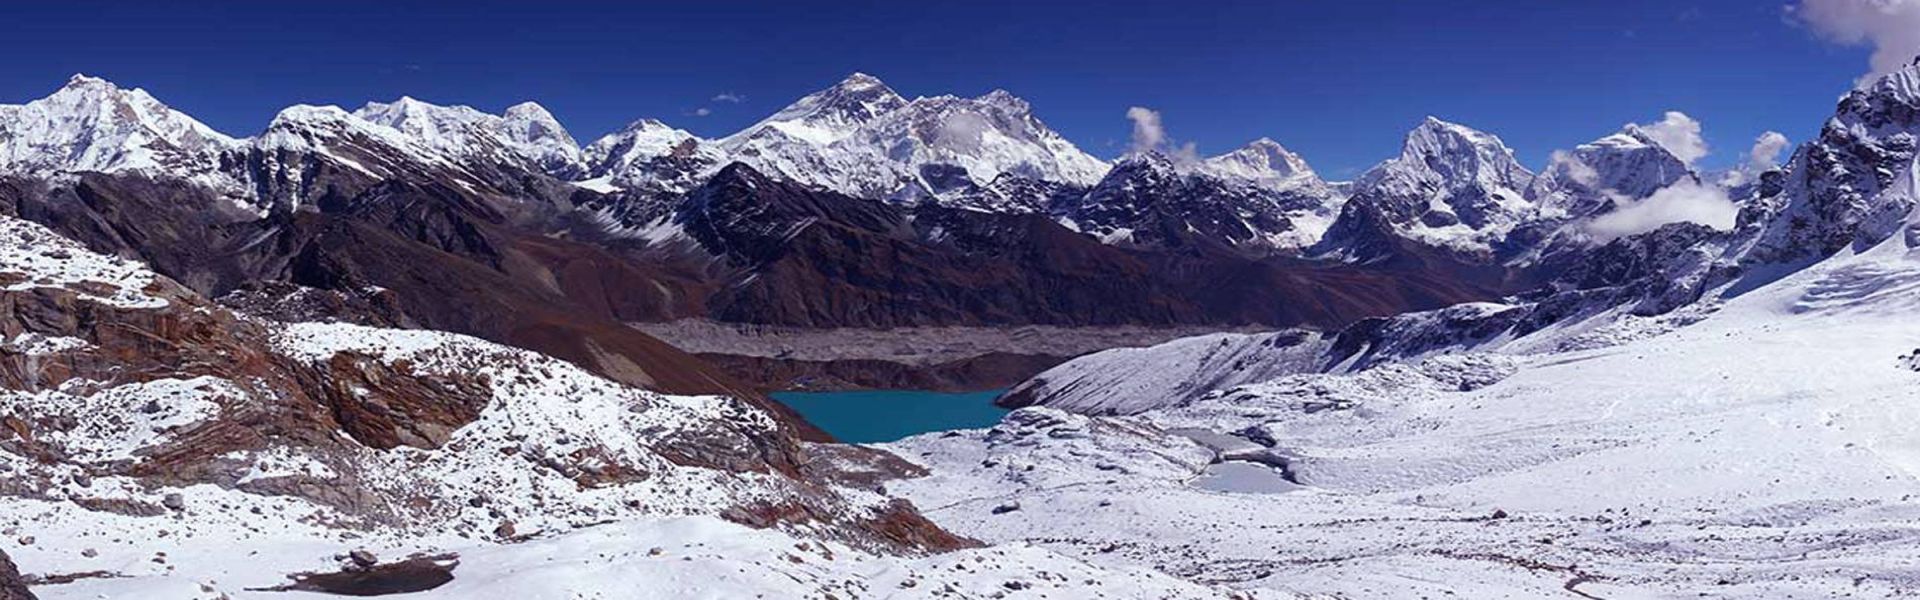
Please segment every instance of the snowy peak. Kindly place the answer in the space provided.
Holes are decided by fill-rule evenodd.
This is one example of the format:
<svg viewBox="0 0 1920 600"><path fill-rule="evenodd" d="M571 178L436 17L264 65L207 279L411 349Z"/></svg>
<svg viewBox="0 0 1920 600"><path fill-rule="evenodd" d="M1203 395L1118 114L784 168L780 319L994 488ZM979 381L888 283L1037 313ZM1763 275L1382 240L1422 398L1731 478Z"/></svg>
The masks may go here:
<svg viewBox="0 0 1920 600"><path fill-rule="evenodd" d="M1106 174L1089 190L1087 204L1103 204L1111 206L1115 197L1140 195L1154 197L1175 195L1188 176L1203 177L1188 165L1176 162L1174 158L1155 150L1128 153L1117 160Z"/></svg>
<svg viewBox="0 0 1920 600"><path fill-rule="evenodd" d="M1083 152L1033 116L1028 103L1001 89L975 99L946 96L919 98L869 123L835 146L838 152L869 154L870 160L900 162L910 176L917 175L924 165L951 165L963 168L975 183L985 185L1003 174L1080 185L1091 185L1107 170L1107 164Z"/></svg>
<svg viewBox="0 0 1920 600"><path fill-rule="evenodd" d="M1862 91L1856 91L1853 95L1869 98L1882 107L1893 106L1902 106L1910 108L1920 108L1920 62L1916 62L1879 78Z"/></svg>
<svg viewBox="0 0 1920 600"><path fill-rule="evenodd" d="M1113 244L1175 246L1193 242L1194 236L1254 254L1293 253L1317 241L1335 216L1340 200L1295 156L1269 141L1202 162L1153 151L1131 153L1121 158L1086 195L1055 210L1063 223ZM1279 170L1292 168L1287 177L1278 176Z"/></svg>
<svg viewBox="0 0 1920 600"><path fill-rule="evenodd" d="M335 106L295 105L284 109L276 115L262 135L254 139L254 146L268 150L281 150L333 154L329 151L341 145L365 147L374 146L386 148L423 160L429 159L430 149L398 129L372 121Z"/></svg>
<svg viewBox="0 0 1920 600"><path fill-rule="evenodd" d="M1636 199L1645 198L1686 178L1694 176L1693 170L1673 153L1633 125L1620 132L1579 146L1570 151L1556 155L1555 160L1536 180L1532 190L1539 201L1574 217L1588 216L1605 208L1615 196Z"/></svg>
<svg viewBox="0 0 1920 600"><path fill-rule="evenodd" d="M1444 181L1481 183L1512 187L1523 184L1532 176L1515 158L1511 150L1497 136L1468 127L1429 116L1405 137L1401 155L1389 168L1423 170Z"/></svg>
<svg viewBox="0 0 1920 600"><path fill-rule="evenodd" d="M716 164L742 160L771 175L860 197L910 202L933 201L973 206L955 194L974 194L1004 175L1081 186L1094 184L1107 170L1106 163L1080 150L1033 116L1029 103L1002 89L972 99L947 95L906 100L875 77L857 73L826 89L812 93L763 121L711 144Z"/></svg>
<svg viewBox="0 0 1920 600"><path fill-rule="evenodd" d="M212 184L211 173L218 168L221 154L239 148L239 142L161 103L142 89L123 89L104 79L75 74L62 88L45 98L22 105L0 105L0 170L31 172L110 171L130 170L147 172L168 171Z"/></svg>
<svg viewBox="0 0 1920 600"><path fill-rule="evenodd" d="M1743 261L1754 263L1788 262L1829 255L1847 248L1861 249L1884 240L1916 221L1915 209L1920 206L1920 155L1916 154L1915 139L1920 137L1920 65L1909 65L1859 87L1840 100L1834 117L1828 121L1817 138L1796 150L1776 185L1762 185L1761 197L1744 205L1739 221L1746 234Z"/></svg>
<svg viewBox="0 0 1920 600"><path fill-rule="evenodd" d="M545 107L533 102L524 102L507 108L500 126L501 134L549 174L565 178L580 174L578 169L582 167L581 148L575 139Z"/></svg>
<svg viewBox="0 0 1920 600"><path fill-rule="evenodd" d="M1115 162L1108 174L1101 180L1101 186L1111 186L1117 182L1136 181L1156 181L1178 176L1183 170L1180 164L1165 153L1155 150L1128 153Z"/></svg>
<svg viewBox="0 0 1920 600"><path fill-rule="evenodd" d="M909 181L928 191L943 188L928 172L946 173L958 166L975 185L988 185L1003 175L1074 185L1093 185L1106 171L1106 164L1082 151L1036 118L1028 103L1004 90L995 90L977 98L938 96L914 100L863 125L828 148L829 161L855 163L849 176L852 190L869 195L899 187L901 181Z"/></svg>
<svg viewBox="0 0 1920 600"><path fill-rule="evenodd" d="M1431 191L1477 187L1487 190L1511 189L1524 185L1533 175L1515 159L1511 150L1495 135L1428 116L1425 121L1405 137L1401 154L1370 170L1357 181L1356 195L1364 191L1421 195Z"/></svg>
<svg viewBox="0 0 1920 600"><path fill-rule="evenodd" d="M644 119L630 124L621 131L597 140L583 151L588 176L625 188L675 193L684 192L698 185L700 177L725 164L719 149L689 132L675 128L657 120Z"/></svg>
<svg viewBox="0 0 1920 600"><path fill-rule="evenodd" d="M697 143L697 137L689 132L672 127L660 121L652 119L644 119L631 123L619 132L608 135L596 141L585 150L588 162L594 172L617 171L651 158L668 154L678 147L690 141Z"/></svg>
<svg viewBox="0 0 1920 600"><path fill-rule="evenodd" d="M1114 208L1114 197L1141 194L1150 197L1169 194L1179 187L1183 178L1183 170L1169 157L1160 152L1151 150L1140 152L1131 152L1118 159L1107 172L1089 191L1083 205L1103 205L1108 209Z"/></svg>
<svg viewBox="0 0 1920 600"><path fill-rule="evenodd" d="M846 136L854 129L882 115L904 106L908 102L878 79L863 73L854 73L832 87L808 95L757 124L727 139L732 147L758 136L770 129L805 142L818 145L829 144Z"/></svg>
<svg viewBox="0 0 1920 600"><path fill-rule="evenodd" d="M1022 113L1031 113L1031 107L1028 102L1004 89L997 88L977 99L981 103L1003 107L1007 110Z"/></svg>
<svg viewBox="0 0 1920 600"><path fill-rule="evenodd" d="M1515 160L1512 152L1497 136L1430 116L1406 136L1401 154L1362 174L1342 212L1316 250L1321 255L1359 261L1379 260L1403 245L1397 240L1410 240L1419 245L1441 249L1472 262L1490 262L1509 231L1530 219L1536 210L1521 189L1533 179L1533 174Z"/></svg>
<svg viewBox="0 0 1920 600"><path fill-rule="evenodd" d="M523 167L563 178L575 178L583 173L579 145L545 108L530 102L517 105L502 115L489 114L467 106L441 106L404 96L393 103L369 103L353 114L368 122L391 128L454 161L483 161Z"/></svg>
<svg viewBox="0 0 1920 600"><path fill-rule="evenodd" d="M1231 152L1207 159L1205 165L1209 171L1219 176L1248 180L1276 189L1287 189L1324 186L1324 183L1303 158L1271 139L1263 137Z"/></svg>

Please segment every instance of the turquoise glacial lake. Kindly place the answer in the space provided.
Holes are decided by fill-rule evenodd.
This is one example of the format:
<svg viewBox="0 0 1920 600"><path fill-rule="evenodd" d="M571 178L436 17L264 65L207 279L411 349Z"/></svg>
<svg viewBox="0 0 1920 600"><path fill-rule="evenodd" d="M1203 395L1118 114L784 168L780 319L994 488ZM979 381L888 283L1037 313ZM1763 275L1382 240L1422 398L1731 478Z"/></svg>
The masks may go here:
<svg viewBox="0 0 1920 600"><path fill-rule="evenodd" d="M984 428L996 424L1007 411L991 404L1001 391L955 393L884 390L880 391L776 392L771 396L796 410L813 423L842 441L853 443L871 443L888 442L918 434L943 430Z"/></svg>

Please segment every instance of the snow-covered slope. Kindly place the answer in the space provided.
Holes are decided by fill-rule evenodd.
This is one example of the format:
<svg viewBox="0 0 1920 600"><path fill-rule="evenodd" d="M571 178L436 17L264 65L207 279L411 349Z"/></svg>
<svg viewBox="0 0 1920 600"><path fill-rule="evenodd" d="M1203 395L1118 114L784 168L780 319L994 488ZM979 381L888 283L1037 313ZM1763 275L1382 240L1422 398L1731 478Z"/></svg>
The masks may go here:
<svg viewBox="0 0 1920 600"><path fill-rule="evenodd" d="M1353 372L1388 363L1507 343L1531 325L1527 320L1535 310L1498 303L1470 303L1434 310L1365 320L1336 332L1293 330L1253 334L1218 334L1184 338L1149 347L1112 349L1081 356L1033 377L1009 389L998 401L1009 406L1041 405L1082 414L1132 414L1185 405L1234 386L1303 373Z"/></svg>
<svg viewBox="0 0 1920 600"><path fill-rule="evenodd" d="M1257 334L1226 333L1188 337L1149 347L1109 349L1076 358L1024 381L1004 394L999 402L1013 406L1043 404L1049 408L1090 415L1132 414L1187 403L1216 390L1284 375L1317 371L1327 340L1320 334L1303 330Z"/></svg>
<svg viewBox="0 0 1920 600"><path fill-rule="evenodd" d="M1843 256L1728 301L1695 324L1624 343L1571 351L1442 354L1348 374L1288 376L1224 387L1210 397L1133 417L1083 417L1041 408L1019 410L990 431L911 438L891 448L930 467L935 475L894 489L958 532L995 542L1028 541L1104 563L1154 566L1198 580L1332 597L1535 597L1672 598L1900 597L1919 583L1920 532L1911 523L1920 512L1920 376L1911 365L1920 333L1909 321L1920 253L1898 235L1867 253Z"/></svg>
<svg viewBox="0 0 1920 600"><path fill-rule="evenodd" d="M481 544L452 537L398 538L382 534L342 540L335 531L287 518L271 507L259 515L197 515L179 522L139 517L76 515L70 505L26 503L0 510L0 522L10 527L38 527L37 542L21 550L30 576L84 574L73 582L32 587L41 600L120 598L162 600L328 598L317 585L298 592L280 591L293 573L360 573L345 556L350 550L364 550L380 561L437 564L441 569L418 569L412 576L365 577L388 583L429 580L423 573L445 570L452 579L439 587L398 597L429 599L506 598L544 600L615 597L642 600L730 600L738 598L984 598L1012 594L1065 599L1120 599L1241 600L1245 595L1186 582L1148 569L1102 567L1029 545L980 548L922 557L890 556L705 517L627 519L565 534L506 544ZM219 498L246 507L248 498ZM83 575L104 569L117 575Z"/></svg>

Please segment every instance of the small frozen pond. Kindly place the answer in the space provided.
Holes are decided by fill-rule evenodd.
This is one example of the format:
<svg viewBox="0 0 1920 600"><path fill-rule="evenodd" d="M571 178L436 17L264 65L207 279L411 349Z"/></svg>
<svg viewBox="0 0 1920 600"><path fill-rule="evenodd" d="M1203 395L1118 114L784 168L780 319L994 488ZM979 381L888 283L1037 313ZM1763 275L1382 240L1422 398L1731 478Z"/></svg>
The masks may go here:
<svg viewBox="0 0 1920 600"><path fill-rule="evenodd" d="M1201 476L1190 483L1195 487L1208 490L1233 493L1276 494L1294 491L1305 487L1286 480L1280 470L1263 464L1239 461L1225 461L1208 466Z"/></svg>

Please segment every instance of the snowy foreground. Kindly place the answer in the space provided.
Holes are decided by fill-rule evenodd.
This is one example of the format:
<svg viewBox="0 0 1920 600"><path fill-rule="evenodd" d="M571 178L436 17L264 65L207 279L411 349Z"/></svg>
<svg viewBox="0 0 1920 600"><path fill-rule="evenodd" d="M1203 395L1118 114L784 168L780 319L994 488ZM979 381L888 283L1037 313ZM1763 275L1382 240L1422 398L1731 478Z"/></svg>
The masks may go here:
<svg viewBox="0 0 1920 600"><path fill-rule="evenodd" d="M1920 597L1920 364L1909 357L1920 347L1919 301L1920 255L1896 236L1867 253L1839 256L1755 291L1688 310L1711 313L1700 322L1645 339L1582 351L1542 351L1555 337L1592 339L1596 322L1577 323L1487 352L1441 355L1352 374L1283 376L1125 417L1086 417L1048 408L1021 409L992 430L918 436L888 448L933 469L933 476L893 486L946 528L993 543L1031 543L1100 563L1149 566L1197 581L1313 598L1855 598ZM1603 314L1611 334L1624 340L1661 325Z"/></svg>
<svg viewBox="0 0 1920 600"><path fill-rule="evenodd" d="M232 510L221 516L200 514L178 521L134 517L115 519L45 503L12 503L6 508L8 527L38 530L36 544L16 550L15 560L34 569L65 573L113 572L117 575L32 588L44 600L111 598L143 599L339 598L321 593L267 591L288 583L286 573L338 571L342 562L334 557L348 548L367 549L383 560L458 555L438 562L454 565L452 581L431 591L387 596L399 598L484 599L981 598L1016 591L1051 598L1234 598L1230 593L1212 591L1145 569L1102 568L1023 544L948 553L919 558L880 557L837 544L799 539L777 531L752 529L710 517L632 519L514 544L497 544L451 537L437 539L366 537ZM245 507L255 496L235 494L207 500Z"/></svg>

